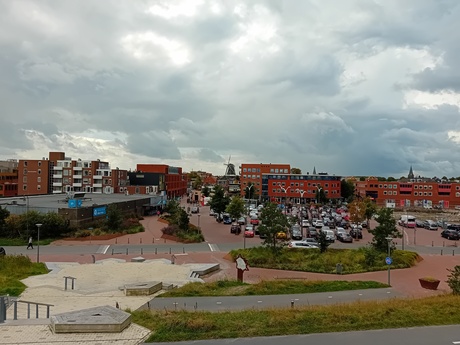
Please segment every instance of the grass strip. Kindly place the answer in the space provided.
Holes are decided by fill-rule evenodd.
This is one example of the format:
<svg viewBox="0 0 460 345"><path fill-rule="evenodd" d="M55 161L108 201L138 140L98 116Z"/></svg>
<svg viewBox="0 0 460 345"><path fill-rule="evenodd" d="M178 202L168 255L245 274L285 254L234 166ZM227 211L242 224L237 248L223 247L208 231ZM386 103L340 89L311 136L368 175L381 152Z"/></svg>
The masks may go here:
<svg viewBox="0 0 460 345"><path fill-rule="evenodd" d="M167 292L157 297L191 297L214 296L238 296L261 295L295 294L340 291L381 288L388 287L388 285L379 282L371 281L308 281L286 280L264 281L254 284L250 284L239 282L235 280L222 280L214 282L206 283L193 282L176 289Z"/></svg>
<svg viewBox="0 0 460 345"><path fill-rule="evenodd" d="M350 304L340 304L324 306L315 306L283 309L249 310L234 312L216 312L158 311L138 311L132 312L134 322L153 331L147 342L166 342L229 338L269 336L352 331L394 328L416 327L436 325L448 325L460 323L460 297L448 294L420 299L395 299L382 301L357 302Z"/></svg>

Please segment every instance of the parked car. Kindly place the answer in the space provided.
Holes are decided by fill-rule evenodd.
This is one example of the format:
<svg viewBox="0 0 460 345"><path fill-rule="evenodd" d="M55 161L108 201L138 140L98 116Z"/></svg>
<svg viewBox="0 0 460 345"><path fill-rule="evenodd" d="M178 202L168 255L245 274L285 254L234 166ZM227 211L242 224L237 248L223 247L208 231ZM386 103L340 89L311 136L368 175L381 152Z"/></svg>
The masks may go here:
<svg viewBox="0 0 460 345"><path fill-rule="evenodd" d="M343 232L341 232L337 234L337 240L344 243L351 243L353 242L353 238L349 233Z"/></svg>
<svg viewBox="0 0 460 345"><path fill-rule="evenodd" d="M223 216L223 223L226 224L232 224L232 220L230 216L225 214Z"/></svg>
<svg viewBox="0 0 460 345"><path fill-rule="evenodd" d="M416 227L419 228L425 228L426 221L425 223L425 221L417 220L416 221Z"/></svg>
<svg viewBox="0 0 460 345"><path fill-rule="evenodd" d="M310 225L309 221L307 220L309 219L303 219L302 222L302 227L309 227Z"/></svg>
<svg viewBox="0 0 460 345"><path fill-rule="evenodd" d="M460 238L459 232L455 230L451 230L447 229L441 232L441 236L444 238L451 240L459 240Z"/></svg>
<svg viewBox="0 0 460 345"><path fill-rule="evenodd" d="M2 247L0 247L0 256L5 256L6 254L6 252L4 248Z"/></svg>
<svg viewBox="0 0 460 345"><path fill-rule="evenodd" d="M259 220L256 215L255 218L253 215L250 220L250 224L254 225L258 225L259 224Z"/></svg>
<svg viewBox="0 0 460 345"><path fill-rule="evenodd" d="M318 249L319 247L319 246L314 244L302 241L292 241L288 243L288 248L292 248L311 249Z"/></svg>
<svg viewBox="0 0 460 345"><path fill-rule="evenodd" d="M353 228L355 229L351 229L349 233L352 238L357 239L362 239L363 237L362 231L359 229L357 228Z"/></svg>
<svg viewBox="0 0 460 345"><path fill-rule="evenodd" d="M251 227L246 227L244 232L244 236L246 237L250 237L250 238L254 237L255 233L254 234L254 229Z"/></svg>
<svg viewBox="0 0 460 345"><path fill-rule="evenodd" d="M426 220L424 224L424 228L430 230L438 230L438 224L435 222L431 220Z"/></svg>
<svg viewBox="0 0 460 345"><path fill-rule="evenodd" d="M314 227L309 227L308 231L308 235L310 238L314 238L316 239L318 235L318 232L316 228Z"/></svg>
<svg viewBox="0 0 460 345"><path fill-rule="evenodd" d="M279 239L286 240L287 238L287 234L285 232L281 231L276 234L276 238Z"/></svg>
<svg viewBox="0 0 460 345"><path fill-rule="evenodd" d="M305 238L300 241L304 242L316 245L316 246L320 246L319 245L316 239L314 238Z"/></svg>
<svg viewBox="0 0 460 345"><path fill-rule="evenodd" d="M335 241L335 235L333 231L331 230L319 230L324 233L326 237L326 241L330 243L334 243Z"/></svg>
<svg viewBox="0 0 460 345"><path fill-rule="evenodd" d="M246 225L246 218L244 217L240 217L238 220L238 224L241 225Z"/></svg>
<svg viewBox="0 0 460 345"><path fill-rule="evenodd" d="M212 209L210 209L209 215L212 216L216 216L216 214L214 210Z"/></svg>
<svg viewBox="0 0 460 345"><path fill-rule="evenodd" d="M230 230L230 232L236 234L240 234L241 232L241 226L238 224L232 224Z"/></svg>
<svg viewBox="0 0 460 345"><path fill-rule="evenodd" d="M191 209L191 213L199 213L199 207L197 206L192 206Z"/></svg>
<svg viewBox="0 0 460 345"><path fill-rule="evenodd" d="M300 227L301 226L297 224L291 227L291 239L296 240L301 240L302 238L302 232Z"/></svg>

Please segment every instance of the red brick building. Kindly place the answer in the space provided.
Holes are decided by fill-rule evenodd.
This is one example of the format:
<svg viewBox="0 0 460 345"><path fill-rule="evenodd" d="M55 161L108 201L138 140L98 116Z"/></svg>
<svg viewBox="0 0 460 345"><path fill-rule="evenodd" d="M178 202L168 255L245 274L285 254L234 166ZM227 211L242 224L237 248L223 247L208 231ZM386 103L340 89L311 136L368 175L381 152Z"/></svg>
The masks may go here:
<svg viewBox="0 0 460 345"><path fill-rule="evenodd" d="M150 173L154 174L158 176L160 181L164 180L164 186L161 186L161 181L160 184L160 191L165 191L168 198L181 197L187 193L187 176L182 171L182 167L175 167L167 165L161 164L137 164L137 169L136 174L145 173ZM133 184L130 177L131 186Z"/></svg>
<svg viewBox="0 0 460 345"><path fill-rule="evenodd" d="M18 195L18 161L14 159L11 159L6 161L0 161L0 197L10 197Z"/></svg>
<svg viewBox="0 0 460 345"><path fill-rule="evenodd" d="M246 193L246 189L250 184L254 185L251 187L250 194L255 198L259 198L262 194L262 174L290 174L290 164L261 164L245 164L240 165L240 193L243 198Z"/></svg>
<svg viewBox="0 0 460 345"><path fill-rule="evenodd" d="M374 199L377 205L391 207L421 207L430 208L434 207L449 208L460 207L460 182L439 181L423 178L415 178L396 181L380 181L375 177L367 177L364 182L357 179L352 179L355 185L355 189L357 194L363 197L369 196Z"/></svg>

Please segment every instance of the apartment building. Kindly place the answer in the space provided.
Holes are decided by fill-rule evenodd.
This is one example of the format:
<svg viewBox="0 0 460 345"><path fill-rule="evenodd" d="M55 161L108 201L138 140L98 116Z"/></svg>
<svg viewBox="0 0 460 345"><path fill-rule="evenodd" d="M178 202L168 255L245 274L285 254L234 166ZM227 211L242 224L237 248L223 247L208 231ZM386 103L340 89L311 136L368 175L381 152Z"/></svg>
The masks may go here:
<svg viewBox="0 0 460 345"><path fill-rule="evenodd" d="M118 193L123 192L128 182L127 170L111 169L109 163L98 160L75 160L66 156L64 152L49 152L48 158L36 159L23 159L18 161L18 195L32 195L57 194L71 192L106 193Z"/></svg>
<svg viewBox="0 0 460 345"><path fill-rule="evenodd" d="M18 161L15 159L11 159L4 161L0 161L0 197L8 197L17 196L18 190Z"/></svg>
<svg viewBox="0 0 460 345"><path fill-rule="evenodd" d="M318 192L323 192L328 199L341 199L341 176L329 175L325 173L315 174L298 174L270 173L262 175L262 200L266 201L281 202L288 202L300 204L315 202L317 198Z"/></svg>
<svg viewBox="0 0 460 345"><path fill-rule="evenodd" d="M163 192L167 195L168 198L181 197L187 193L187 175L182 172L182 168L161 164L137 164L136 168L136 172L128 174L131 187L136 186L146 186L157 187L158 191Z"/></svg>
<svg viewBox="0 0 460 345"><path fill-rule="evenodd" d="M246 193L246 188L251 185L252 185L250 192L253 198L259 198L262 194L262 176L265 174L290 174L290 164L271 164L273 163L265 164L262 163L258 164L250 164L246 163L240 165L240 193L243 198Z"/></svg>

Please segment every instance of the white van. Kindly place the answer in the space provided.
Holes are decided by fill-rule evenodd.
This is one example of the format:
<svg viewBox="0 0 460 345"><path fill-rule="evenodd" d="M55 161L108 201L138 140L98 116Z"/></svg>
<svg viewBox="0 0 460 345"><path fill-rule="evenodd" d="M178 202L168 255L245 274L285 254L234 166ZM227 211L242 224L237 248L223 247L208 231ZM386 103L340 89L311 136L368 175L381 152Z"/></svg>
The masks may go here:
<svg viewBox="0 0 460 345"><path fill-rule="evenodd" d="M320 231L326 235L326 241L331 242L329 243L334 243L335 241L335 235L333 231L331 230L320 229L322 230Z"/></svg>
<svg viewBox="0 0 460 345"><path fill-rule="evenodd" d="M416 226L416 217L411 215L403 215L400 217L399 224L400 225L409 228L415 228Z"/></svg>

